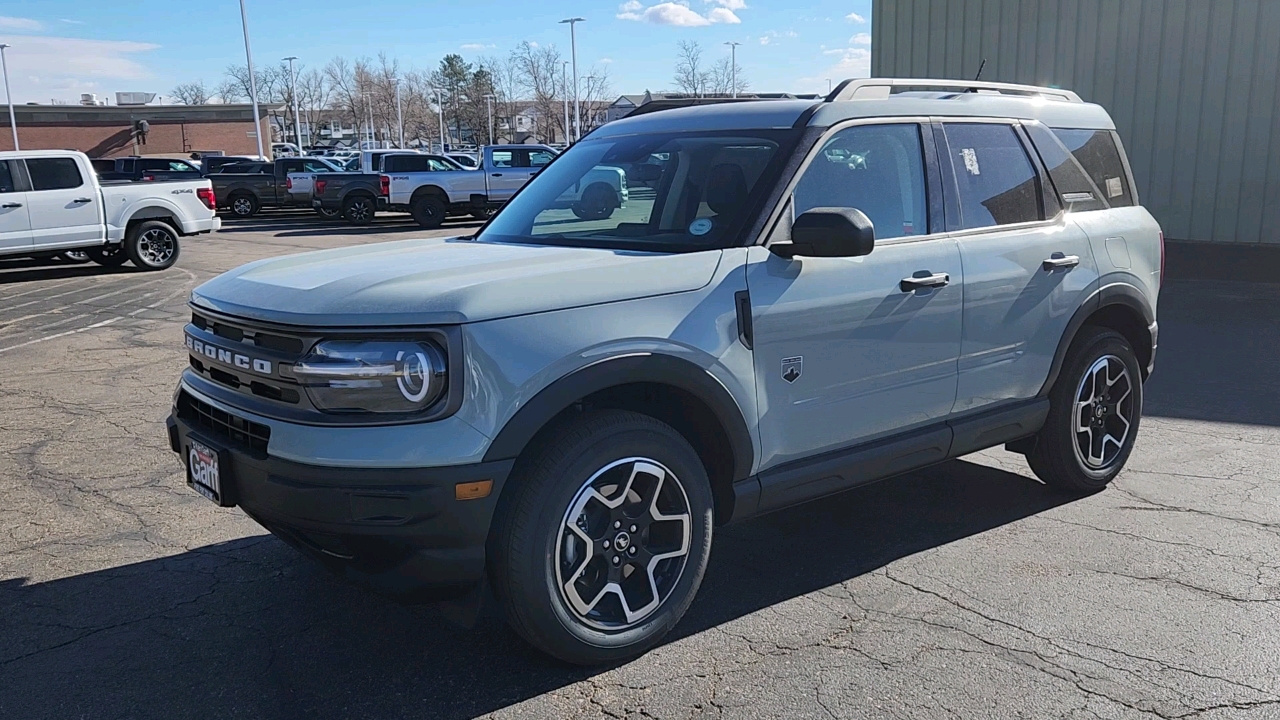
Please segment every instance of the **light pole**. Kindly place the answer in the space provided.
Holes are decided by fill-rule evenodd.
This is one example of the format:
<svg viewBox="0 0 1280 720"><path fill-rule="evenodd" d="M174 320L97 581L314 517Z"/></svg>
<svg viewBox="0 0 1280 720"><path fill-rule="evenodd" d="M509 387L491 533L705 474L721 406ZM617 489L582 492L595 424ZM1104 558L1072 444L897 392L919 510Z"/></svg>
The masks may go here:
<svg viewBox="0 0 1280 720"><path fill-rule="evenodd" d="M584 91L588 105L585 117L590 115L592 111L591 103L594 92L593 88L594 82L598 79L597 76L589 75L584 78L586 85ZM590 122L588 122L588 132L590 132L592 126Z"/></svg>
<svg viewBox="0 0 1280 720"><path fill-rule="evenodd" d="M368 141L371 146L375 144L374 125L372 106L370 99L370 93L362 93L367 108L369 124L368 127ZM377 149L372 147L369 149Z"/></svg>
<svg viewBox="0 0 1280 720"><path fill-rule="evenodd" d="M397 112L399 147L403 149L405 147L403 117L401 96L399 82L397 81L395 85Z"/></svg>
<svg viewBox="0 0 1280 720"><path fill-rule="evenodd" d="M586 20L578 16L560 21L560 24L569 24L571 29L571 55L573 70L574 117L574 135L575 141L581 139L580 124L580 106L578 88L578 74L576 60L576 23Z"/></svg>
<svg viewBox="0 0 1280 720"><path fill-rule="evenodd" d="M296 56L290 56L283 59L289 62L290 74L290 89L292 100L295 124L295 139L297 144L299 155L303 155L303 146L300 131L300 117L296 87L296 74L294 66L294 61L298 59Z"/></svg>
<svg viewBox="0 0 1280 720"><path fill-rule="evenodd" d="M564 91L564 99L563 103L564 111L564 125L565 141L566 145L570 144L571 128L569 118L569 93L567 77L569 62L565 60L562 64L562 87Z"/></svg>
<svg viewBox="0 0 1280 720"><path fill-rule="evenodd" d="M445 143L445 138L444 109L442 96L440 88L433 88L436 94L438 110L438 119L441 148L441 153L446 152Z"/></svg>
<svg viewBox="0 0 1280 720"><path fill-rule="evenodd" d="M723 43L731 47L731 96L736 99L738 95L738 89L736 81L736 73L737 69L736 62L736 49L741 43L733 41Z"/></svg>
<svg viewBox="0 0 1280 720"><path fill-rule="evenodd" d="M492 109L492 103L496 96L492 94L485 94L484 96L485 100L486 98L489 129L489 144L494 145L494 123Z"/></svg>
<svg viewBox="0 0 1280 720"><path fill-rule="evenodd" d="M240 7L242 19L242 27L245 44L247 68L255 129L254 133L259 157L265 157L261 135L261 127L257 94L255 73L252 58L245 0L240 0Z"/></svg>
<svg viewBox="0 0 1280 720"><path fill-rule="evenodd" d="M6 98L13 137L14 151L20 150L13 103L10 89L4 50L11 46L7 44L0 44L0 67L3 71Z"/></svg>

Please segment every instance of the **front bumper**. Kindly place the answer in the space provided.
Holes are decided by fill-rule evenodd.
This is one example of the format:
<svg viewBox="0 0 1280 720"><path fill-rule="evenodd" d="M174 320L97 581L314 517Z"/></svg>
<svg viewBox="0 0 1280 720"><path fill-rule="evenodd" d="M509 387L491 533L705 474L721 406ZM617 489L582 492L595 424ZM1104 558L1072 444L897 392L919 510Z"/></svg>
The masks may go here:
<svg viewBox="0 0 1280 720"><path fill-rule="evenodd" d="M192 437L221 452L225 505L237 505L267 529L309 555L353 578L387 591L406 591L428 587L454 587L478 582L484 573L486 538L500 492L514 461L422 468L352 468L311 465L272 457L261 444L234 430L241 418L230 418L227 425L219 425L189 403L182 394L167 422L170 448L185 458ZM455 499L456 484L491 479L494 487L486 498L471 500Z"/></svg>

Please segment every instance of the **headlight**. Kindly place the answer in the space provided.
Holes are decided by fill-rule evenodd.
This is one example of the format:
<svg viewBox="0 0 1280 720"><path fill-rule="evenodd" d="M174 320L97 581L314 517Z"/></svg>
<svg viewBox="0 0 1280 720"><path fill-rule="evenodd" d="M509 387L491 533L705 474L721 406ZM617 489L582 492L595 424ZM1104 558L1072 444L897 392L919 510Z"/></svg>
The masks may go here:
<svg viewBox="0 0 1280 720"><path fill-rule="evenodd" d="M311 353L293 367L293 372L315 406L324 412L345 413L367 412L405 414L429 409L443 394L447 386L447 368L444 352L430 341L326 341L318 344Z"/></svg>

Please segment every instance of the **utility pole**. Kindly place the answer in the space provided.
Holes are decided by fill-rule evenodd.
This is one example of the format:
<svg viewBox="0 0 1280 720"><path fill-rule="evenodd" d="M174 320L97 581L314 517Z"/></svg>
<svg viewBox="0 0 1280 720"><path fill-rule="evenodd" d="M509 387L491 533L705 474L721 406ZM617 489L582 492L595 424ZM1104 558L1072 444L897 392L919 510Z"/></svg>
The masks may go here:
<svg viewBox="0 0 1280 720"><path fill-rule="evenodd" d="M581 139L580 122L581 113L578 87L578 73L576 59L576 23L586 20L578 16L560 21L560 24L569 24L571 29L571 55L573 70L574 118L574 136L575 142Z"/></svg>
<svg viewBox="0 0 1280 720"><path fill-rule="evenodd" d="M294 66L294 61L298 59L295 55L283 59L289 62L291 80L290 87L293 107L295 126L295 137L298 149L299 155L303 155L303 146L300 131L300 118L297 93L296 88L296 74Z"/></svg>
<svg viewBox="0 0 1280 720"><path fill-rule="evenodd" d="M12 46L5 44L0 44L0 68L3 72L6 97L13 138L14 151L20 150L13 102L8 79L7 66L4 50Z"/></svg>
<svg viewBox="0 0 1280 720"><path fill-rule="evenodd" d="M494 122L492 108L492 103L495 98L495 95L491 94L484 95L487 105L487 109L489 129L489 144L494 145Z"/></svg>
<svg viewBox="0 0 1280 720"><path fill-rule="evenodd" d="M403 118L401 94L398 80L395 85L397 112L398 133L399 147L403 149L405 146Z"/></svg>
<svg viewBox="0 0 1280 720"><path fill-rule="evenodd" d="M738 97L738 88L736 80L737 65L736 64L736 49L741 43L733 41L723 43L731 47L731 95L734 99Z"/></svg>
<svg viewBox="0 0 1280 720"><path fill-rule="evenodd" d="M569 93L567 76L569 63L567 60L562 63L562 86L564 93L564 132L566 145L570 144L571 128L569 117Z"/></svg>
<svg viewBox="0 0 1280 720"><path fill-rule="evenodd" d="M259 157L266 157L263 148L262 134L257 94L255 73L252 59L250 39L248 27L245 0L240 0L240 7L242 19L242 28L244 37L252 107L255 129L254 133Z"/></svg>

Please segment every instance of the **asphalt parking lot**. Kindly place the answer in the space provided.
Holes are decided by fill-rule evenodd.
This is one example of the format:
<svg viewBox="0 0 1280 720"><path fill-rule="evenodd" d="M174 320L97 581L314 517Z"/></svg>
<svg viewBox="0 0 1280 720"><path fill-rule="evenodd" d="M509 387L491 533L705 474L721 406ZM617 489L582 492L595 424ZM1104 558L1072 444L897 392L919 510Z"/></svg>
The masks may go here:
<svg viewBox="0 0 1280 720"><path fill-rule="evenodd" d="M0 260L0 718L364 718L575 717L912 718L1267 718L1280 716L1280 289L1259 283L1177 279L1167 284L1160 303L1161 349L1136 450L1126 472L1105 492L1083 498L1055 495L1033 481L1022 457L994 450L717 531L707 578L690 613L666 643L635 662L603 671L565 667L534 652L492 616L468 631L455 625L435 606L398 604L341 583L234 510L222 510L187 489L163 429L175 381L186 360L181 341L186 295L196 284L243 262L278 254L424 235L413 224L394 217L367 229L320 223L304 213L229 222L222 233L186 241L177 269L158 274ZM475 226L452 224L434 235Z"/></svg>

